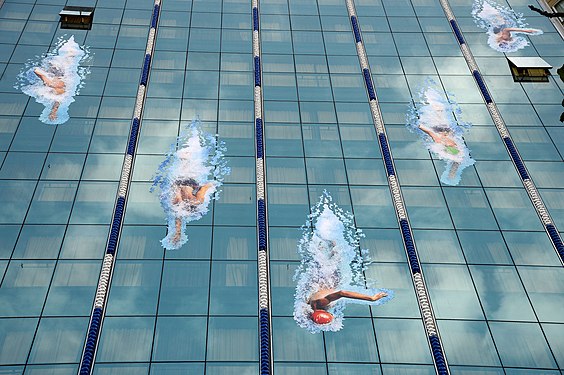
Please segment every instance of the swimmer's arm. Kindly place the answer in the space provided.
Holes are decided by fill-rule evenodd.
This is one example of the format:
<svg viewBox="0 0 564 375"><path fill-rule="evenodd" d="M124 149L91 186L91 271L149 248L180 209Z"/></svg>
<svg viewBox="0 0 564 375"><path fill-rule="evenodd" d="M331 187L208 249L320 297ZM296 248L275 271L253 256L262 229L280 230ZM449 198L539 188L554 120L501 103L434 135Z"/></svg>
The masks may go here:
<svg viewBox="0 0 564 375"><path fill-rule="evenodd" d="M44 71L39 68L35 68L33 71L42 81L46 86L51 87L52 85L52 80L48 77Z"/></svg>
<svg viewBox="0 0 564 375"><path fill-rule="evenodd" d="M419 125L419 129L421 130L432 138L434 142L438 143L439 141L439 140L436 134L432 129L427 127L423 125Z"/></svg>
<svg viewBox="0 0 564 375"><path fill-rule="evenodd" d="M529 33L533 33L537 30L532 29L514 28L505 28L504 31L509 31L522 32Z"/></svg>
<svg viewBox="0 0 564 375"><path fill-rule="evenodd" d="M432 130L426 126L424 125L419 125L419 127L418 125L419 129L427 133L433 132L432 131Z"/></svg>
<svg viewBox="0 0 564 375"><path fill-rule="evenodd" d="M371 301L373 302L387 296L387 294L382 292L376 294L372 296L350 291L341 290L330 294L325 297L328 301L332 302L341 298L348 298L360 300Z"/></svg>

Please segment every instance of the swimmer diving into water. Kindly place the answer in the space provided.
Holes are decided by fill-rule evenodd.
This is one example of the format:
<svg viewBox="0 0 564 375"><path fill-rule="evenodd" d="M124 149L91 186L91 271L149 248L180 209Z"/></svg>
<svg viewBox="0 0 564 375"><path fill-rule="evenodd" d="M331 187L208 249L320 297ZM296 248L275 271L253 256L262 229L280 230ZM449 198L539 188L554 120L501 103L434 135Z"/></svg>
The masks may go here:
<svg viewBox="0 0 564 375"><path fill-rule="evenodd" d="M473 7L472 14L477 25L487 31L488 37L488 43L490 47L500 52L514 52L527 46L529 42L522 36L514 35L516 34L539 35L543 33L542 30L528 28L521 14L517 14L512 10L506 7L501 6L490 0L475 0Z"/></svg>
<svg viewBox="0 0 564 375"><path fill-rule="evenodd" d="M27 62L25 68L18 76L18 82L14 87L28 95L34 97L36 101L45 107L39 119L43 122L49 124L63 124L69 119L68 110L71 103L75 101L74 96L78 94L84 78L89 73L88 69L79 66L80 62L85 60L89 55L87 49L79 46L72 35L68 40L61 39L53 52L49 53L38 62Z"/></svg>

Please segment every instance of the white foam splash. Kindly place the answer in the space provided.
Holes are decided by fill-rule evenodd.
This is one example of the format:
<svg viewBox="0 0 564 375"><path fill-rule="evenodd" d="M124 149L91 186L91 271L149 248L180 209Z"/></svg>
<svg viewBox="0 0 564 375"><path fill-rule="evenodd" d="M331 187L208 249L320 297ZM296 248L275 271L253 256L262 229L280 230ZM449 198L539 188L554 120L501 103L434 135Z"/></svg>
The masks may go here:
<svg viewBox="0 0 564 375"><path fill-rule="evenodd" d="M62 124L69 120L68 110L71 103L75 101L74 96L79 94L79 91L83 84L83 80L89 72L88 67L80 67L80 63L90 57L90 53L87 47L79 46L74 39L73 35L66 41L63 36L57 42L54 50L36 59L28 61L18 76L15 88L32 97L45 107L38 119L47 124ZM39 75L43 75L44 79L40 79Z"/></svg>
<svg viewBox="0 0 564 375"><path fill-rule="evenodd" d="M207 214L209 205L212 199L219 199L219 189L225 176L230 173L230 169L226 165L226 161L224 157L225 149L223 142L218 142L215 136L203 131L199 120L194 120L185 128L175 144L171 144L171 148L165 159L159 166L153 181L151 191L159 190L160 203L166 214L166 220L168 227L168 235L161 240L163 248L170 250L179 248L189 240L185 233L187 223L199 219ZM197 186L194 190L194 195L199 188L207 187L202 204L186 198L174 204L173 200L177 195L180 188L177 183L183 181L188 181ZM181 231L177 231L177 220L181 221Z"/></svg>
<svg viewBox="0 0 564 375"><path fill-rule="evenodd" d="M463 114L452 93L447 93L447 100L432 79L428 79L418 93L418 102L410 108L406 117L406 125L410 131L416 133L420 136L428 150L446 162L446 167L440 178L443 183L450 185L456 185L460 182L462 171L467 167L472 165L476 162L470 157L470 151L464 142L463 135L473 124L457 120ZM435 140L429 133L433 133Z"/></svg>
<svg viewBox="0 0 564 375"><path fill-rule="evenodd" d="M302 259L294 278L297 282L294 307L294 318L299 326L314 334L323 331L337 331L343 328L344 312L347 303L355 303L377 305L384 303L393 297L393 292L385 289L377 289L373 287L373 283L366 280L364 274L365 267L370 263L367 250L359 250L359 240L363 235L361 231L355 228L353 214L345 212L332 202L332 197L325 191L319 201L312 209L312 214L308 216L308 220L302 228L304 234L298 244L298 252ZM365 301L342 298L329 304L327 311L333 315L333 320L327 324L317 324L310 319L313 310L309 303L310 298L316 293L324 290L346 290L371 295L381 292L385 292L389 295L377 301Z"/></svg>
<svg viewBox="0 0 564 375"><path fill-rule="evenodd" d="M486 31L488 35L488 45L495 50L501 52L514 52L525 47L529 44L526 38L521 35L514 34L538 35L543 34L542 30L527 28L528 24L524 22L523 15L489 0L475 0L473 6L472 15L477 25Z"/></svg>

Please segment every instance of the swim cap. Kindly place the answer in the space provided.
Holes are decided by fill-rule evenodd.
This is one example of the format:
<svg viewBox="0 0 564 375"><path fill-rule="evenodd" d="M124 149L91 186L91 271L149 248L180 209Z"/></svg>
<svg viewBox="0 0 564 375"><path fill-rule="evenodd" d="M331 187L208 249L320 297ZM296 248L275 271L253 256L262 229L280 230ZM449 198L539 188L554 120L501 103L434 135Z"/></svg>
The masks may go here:
<svg viewBox="0 0 564 375"><path fill-rule="evenodd" d="M316 310L311 314L311 319L317 324L326 324L330 323L333 319L333 315L330 313L324 310Z"/></svg>

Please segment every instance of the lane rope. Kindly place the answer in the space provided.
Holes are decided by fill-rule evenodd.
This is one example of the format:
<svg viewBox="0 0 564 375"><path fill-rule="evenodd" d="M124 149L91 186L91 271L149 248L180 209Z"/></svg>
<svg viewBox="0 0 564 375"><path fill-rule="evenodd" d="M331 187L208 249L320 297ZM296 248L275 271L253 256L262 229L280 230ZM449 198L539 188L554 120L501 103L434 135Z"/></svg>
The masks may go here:
<svg viewBox="0 0 564 375"><path fill-rule="evenodd" d="M464 58L475 81L482 95L489 113L511 159L537 214L541 221L554 249L559 257L561 263L564 267L564 244L562 238L551 217L548 210L527 170L524 162L509 132L496 104L489 91L471 51L465 40L450 6L448 0L440 0L440 3L455 35Z"/></svg>
<svg viewBox="0 0 564 375"><path fill-rule="evenodd" d="M363 75L373 121L377 132L380 149L387 176L388 184L401 233L411 273L412 281L414 285L417 299L436 372L440 375L449 375L450 373L429 295L423 275L417 250L415 244L400 185L397 179L393 158L386 133L384 123L370 69L368 58L363 43L360 24L358 20L353 0L346 0L347 8L354 37L361 70Z"/></svg>
<svg viewBox="0 0 564 375"><path fill-rule="evenodd" d="M108 294L115 265L115 256L121 232L124 213L132 175L132 170L142 119L142 114L146 96L146 88L149 80L151 63L155 45L155 40L160 12L161 0L155 0L151 20L151 26L149 31L141 75L134 108L126 154L124 158L117 195L115 203L111 227L107 242L101 270L89 323L88 330L82 353L78 375L91 375L99 341L99 337L104 318Z"/></svg>
<svg viewBox="0 0 564 375"><path fill-rule="evenodd" d="M269 244L266 187L265 149L264 132L263 107L262 76L262 68L260 40L259 0L252 0L253 35L252 40L254 75L254 98L256 165L256 173L258 248L257 260L258 264L258 287L259 309L259 339L260 361L260 375L268 375L272 373L272 332L271 327L272 317L271 313L269 251Z"/></svg>

